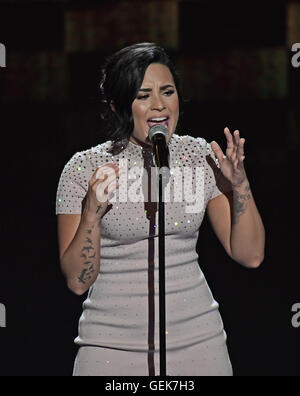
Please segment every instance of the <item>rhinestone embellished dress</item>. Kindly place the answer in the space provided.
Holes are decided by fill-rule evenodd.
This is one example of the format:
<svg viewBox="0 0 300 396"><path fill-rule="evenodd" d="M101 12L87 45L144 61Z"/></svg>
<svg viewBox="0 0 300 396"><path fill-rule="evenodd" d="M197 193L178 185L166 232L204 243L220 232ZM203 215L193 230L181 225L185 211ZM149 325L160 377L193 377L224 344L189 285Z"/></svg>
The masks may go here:
<svg viewBox="0 0 300 396"><path fill-rule="evenodd" d="M74 376L87 375L103 376L108 375L159 375L159 343L158 210L157 186L151 177L153 165L152 149L141 147L128 140L119 147L113 147L111 140L85 151L76 153L64 167L58 186L56 208L56 214L80 214L82 201L86 194L89 181L96 168L110 162L116 162L126 170L126 183L121 184L111 201L112 207L101 219L100 271L96 281L90 288L79 323L79 333L74 342L80 346L75 363ZM173 134L169 142L171 176L166 187L165 207L166 323L167 375L219 375L232 376L232 370L226 346L226 335L218 308L199 265L196 249L199 229L203 219L208 201L220 195L221 191L217 188L214 174L205 156L210 156L219 165L210 146L204 139Z"/></svg>

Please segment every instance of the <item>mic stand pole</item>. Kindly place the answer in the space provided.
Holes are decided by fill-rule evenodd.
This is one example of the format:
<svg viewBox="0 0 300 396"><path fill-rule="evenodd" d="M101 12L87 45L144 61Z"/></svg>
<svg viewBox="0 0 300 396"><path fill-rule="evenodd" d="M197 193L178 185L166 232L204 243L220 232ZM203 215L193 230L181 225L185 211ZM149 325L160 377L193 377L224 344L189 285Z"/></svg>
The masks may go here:
<svg viewBox="0 0 300 396"><path fill-rule="evenodd" d="M163 177L162 172L159 172L159 233L159 314L160 336L160 376L166 376L166 313L165 304L166 300L165 293L165 210L163 196L164 189L163 182Z"/></svg>

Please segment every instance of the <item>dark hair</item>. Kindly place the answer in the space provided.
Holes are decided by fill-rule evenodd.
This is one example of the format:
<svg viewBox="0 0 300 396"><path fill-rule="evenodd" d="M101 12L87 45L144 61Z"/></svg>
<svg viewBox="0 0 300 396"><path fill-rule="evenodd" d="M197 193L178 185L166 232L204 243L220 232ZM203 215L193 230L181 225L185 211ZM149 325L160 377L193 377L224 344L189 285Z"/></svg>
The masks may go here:
<svg viewBox="0 0 300 396"><path fill-rule="evenodd" d="M179 97L179 107L182 114L183 102L181 95L178 76L173 63L163 48L154 43L139 43L124 48L107 58L101 70L102 74L100 87L101 101L101 117L105 124L104 135L114 142L128 140L133 130L134 126L132 112L132 104L135 99L142 84L147 67L152 63L160 63L168 67L173 77ZM116 111L113 111L110 106L112 100Z"/></svg>

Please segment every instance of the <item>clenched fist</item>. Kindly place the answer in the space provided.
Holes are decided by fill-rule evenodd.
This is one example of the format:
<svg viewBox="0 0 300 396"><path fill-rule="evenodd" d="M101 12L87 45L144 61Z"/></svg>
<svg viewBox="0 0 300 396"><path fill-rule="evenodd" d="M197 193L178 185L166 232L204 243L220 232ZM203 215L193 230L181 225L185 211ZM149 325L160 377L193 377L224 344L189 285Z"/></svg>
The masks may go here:
<svg viewBox="0 0 300 396"><path fill-rule="evenodd" d="M86 219L90 223L97 223L101 218L106 211L108 206L108 198L110 193L111 193L119 187L119 183L116 178L119 178L119 166L115 163L109 163L98 167L93 174L90 180L87 194L83 201L83 210L82 214Z"/></svg>

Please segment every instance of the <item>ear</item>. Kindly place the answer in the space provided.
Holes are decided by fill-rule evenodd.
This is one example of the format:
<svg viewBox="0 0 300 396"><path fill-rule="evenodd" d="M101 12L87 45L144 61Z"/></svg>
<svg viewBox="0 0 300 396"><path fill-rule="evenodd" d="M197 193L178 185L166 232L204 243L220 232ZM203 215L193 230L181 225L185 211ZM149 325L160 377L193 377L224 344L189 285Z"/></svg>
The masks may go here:
<svg viewBox="0 0 300 396"><path fill-rule="evenodd" d="M110 102L110 107L114 113L115 111L116 113L115 104L114 106L114 102L112 99Z"/></svg>

